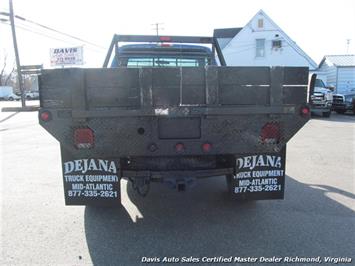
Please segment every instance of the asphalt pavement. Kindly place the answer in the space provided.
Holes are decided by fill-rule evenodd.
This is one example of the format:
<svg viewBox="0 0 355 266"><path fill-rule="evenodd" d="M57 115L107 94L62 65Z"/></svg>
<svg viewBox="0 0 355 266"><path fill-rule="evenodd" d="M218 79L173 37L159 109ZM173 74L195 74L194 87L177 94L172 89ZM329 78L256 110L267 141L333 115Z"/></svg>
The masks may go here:
<svg viewBox="0 0 355 266"><path fill-rule="evenodd" d="M320 257L323 262L328 257L334 258L349 257L355 265L355 115L334 115L329 118L314 117L287 145L287 171L285 199L260 201L252 203L231 202L227 197L225 179L220 176L203 180L192 190L178 193L154 183L146 199L136 195L126 180L121 180L123 203L123 208L106 208L75 206L65 206L61 173L59 143L38 124L36 112L21 113L0 113L1 159L1 265L137 265L146 260L162 260L165 256L173 261L184 257L188 260L219 257L257 258L288 257ZM304 263L293 263L290 265L300 265ZM246 264L239 262L231 265Z"/></svg>

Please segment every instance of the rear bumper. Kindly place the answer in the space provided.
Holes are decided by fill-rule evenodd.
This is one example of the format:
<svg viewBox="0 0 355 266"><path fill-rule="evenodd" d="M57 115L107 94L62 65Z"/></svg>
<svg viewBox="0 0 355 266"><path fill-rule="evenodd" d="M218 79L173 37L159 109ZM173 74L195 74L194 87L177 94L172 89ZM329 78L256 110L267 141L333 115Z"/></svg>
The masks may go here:
<svg viewBox="0 0 355 266"><path fill-rule="evenodd" d="M166 178L177 178L175 179L189 177L200 178L216 176L222 176L232 174L234 174L234 168L225 168L221 169L215 169L193 170L187 170L165 171L140 171L126 170L122 169L122 176L125 177L137 178L142 177L149 177L152 181L156 180L160 180Z"/></svg>
<svg viewBox="0 0 355 266"><path fill-rule="evenodd" d="M83 158L88 155L98 157L103 155L118 158L137 156L196 156L234 154L248 153L252 150L259 152L272 152L280 150L297 131L309 120L309 116L304 117L299 114L300 106L290 106L289 109L293 109L293 113L257 114L251 114L185 115L185 117L157 116L102 117L98 118L86 118L82 120L75 119L68 114L61 110L51 110L52 120L46 122L40 121L41 125L48 131L68 150ZM93 129L95 142L92 149L79 150L74 147L74 129L81 127ZM280 125L280 143L262 143L260 135L262 128L268 123L275 123ZM212 145L211 150L207 152L202 149L204 142ZM182 152L178 152L175 147L179 143L183 144L185 148ZM177 123L166 123L165 119L170 120ZM225 108L216 108L223 112ZM183 123L177 122L181 120Z"/></svg>

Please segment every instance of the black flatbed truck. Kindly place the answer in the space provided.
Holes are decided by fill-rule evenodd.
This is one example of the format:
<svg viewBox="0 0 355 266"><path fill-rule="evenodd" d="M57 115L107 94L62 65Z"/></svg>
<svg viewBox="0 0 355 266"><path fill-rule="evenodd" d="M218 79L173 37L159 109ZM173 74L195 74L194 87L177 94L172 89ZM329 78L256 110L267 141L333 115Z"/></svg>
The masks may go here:
<svg viewBox="0 0 355 266"><path fill-rule="evenodd" d="M214 37L119 35L115 35L102 68L71 68L43 70L39 78L40 96L39 123L60 142L62 161L64 190L66 205L120 205L120 178L128 178L139 193L145 195L150 184L154 182L162 182L178 190L184 190L203 178L213 176L225 176L229 193L233 199L257 200L262 199L280 199L284 198L286 144L309 119L310 111L308 104L308 67L230 67L226 65L217 41ZM149 43L145 45L136 44L119 47L119 42ZM217 53L220 66L216 66L215 55ZM208 50L206 44L212 45L212 49Z"/></svg>

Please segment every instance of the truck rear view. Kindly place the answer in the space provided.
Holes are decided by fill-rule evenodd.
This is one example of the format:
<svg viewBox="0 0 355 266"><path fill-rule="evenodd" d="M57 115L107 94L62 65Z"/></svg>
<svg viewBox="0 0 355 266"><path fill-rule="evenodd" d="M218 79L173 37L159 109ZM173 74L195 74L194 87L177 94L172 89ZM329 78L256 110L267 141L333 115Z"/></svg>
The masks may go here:
<svg viewBox="0 0 355 266"><path fill-rule="evenodd" d="M185 37L127 36L115 35L103 68L94 69L74 68L43 70L40 79L40 107L39 116L40 124L61 143L64 192L67 205L107 204L111 205L120 204L120 178L128 178L139 194L145 195L151 183L162 182L172 188L182 191L203 181L204 177L217 176L226 177L228 191L233 199L282 199L284 194L286 143L309 119L310 111L307 105L308 68L296 67L226 67L218 44L213 37ZM150 44L138 44L119 47L120 42L146 42ZM212 50L200 45L186 45L186 43L211 44ZM216 52L221 66L215 64ZM112 58L111 68L106 68Z"/></svg>

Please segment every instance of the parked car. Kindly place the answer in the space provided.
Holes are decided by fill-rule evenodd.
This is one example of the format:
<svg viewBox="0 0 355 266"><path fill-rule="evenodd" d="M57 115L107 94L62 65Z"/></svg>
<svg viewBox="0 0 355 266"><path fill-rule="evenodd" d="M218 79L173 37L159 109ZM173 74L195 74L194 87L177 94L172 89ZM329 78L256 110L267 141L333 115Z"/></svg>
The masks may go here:
<svg viewBox="0 0 355 266"><path fill-rule="evenodd" d="M12 93L8 95L3 99L10 101L12 101L16 100L16 101L21 99L21 97L13 93Z"/></svg>
<svg viewBox="0 0 355 266"><path fill-rule="evenodd" d="M39 92L37 91L33 91L31 92L32 91L28 92L25 94L26 99L29 100L35 100L39 99Z"/></svg>
<svg viewBox="0 0 355 266"><path fill-rule="evenodd" d="M336 111L339 114L343 114L348 111L350 111L354 113L355 115L355 92L352 92L344 95L342 94L335 94L333 97L333 99L332 110Z"/></svg>

